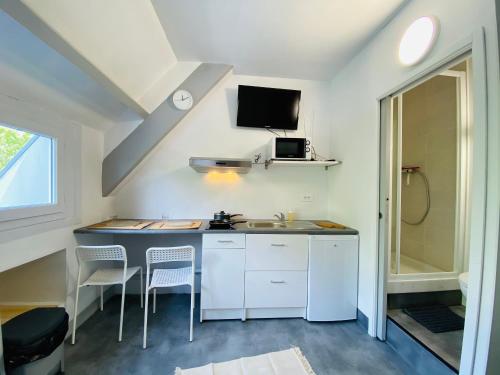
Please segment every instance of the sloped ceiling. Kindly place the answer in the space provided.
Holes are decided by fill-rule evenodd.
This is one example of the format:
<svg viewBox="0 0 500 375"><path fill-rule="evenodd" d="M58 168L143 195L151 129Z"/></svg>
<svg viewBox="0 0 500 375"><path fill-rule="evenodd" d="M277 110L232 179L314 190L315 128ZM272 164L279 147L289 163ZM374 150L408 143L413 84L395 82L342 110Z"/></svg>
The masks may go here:
<svg viewBox="0 0 500 375"><path fill-rule="evenodd" d="M188 0L89 0L78 2L63 0L0 0L0 16L0 93L17 96L56 108L75 120L97 128L107 129L114 124L137 124L160 104L168 94L166 87L172 79L170 74L178 62L199 61L232 64L236 73L310 79L330 79L397 10L407 0L307 0L212 0L208 1Z"/></svg>
<svg viewBox="0 0 500 375"><path fill-rule="evenodd" d="M141 118L119 101L103 87L50 47L8 15L0 10L0 94L28 101L56 111L67 118L101 130L106 130L121 122L137 122Z"/></svg>
<svg viewBox="0 0 500 375"><path fill-rule="evenodd" d="M142 97L153 87L177 61L150 0L92 0L78 1L56 0L0 0L0 7L53 48L109 90L122 101L145 117L149 112L141 102Z"/></svg>
<svg viewBox="0 0 500 375"><path fill-rule="evenodd" d="M245 0L213 0L209 1L189 0L152 0L153 4L174 51L178 59L233 64L236 73L321 80L332 78L336 71L349 61L382 25L404 4L406 0Z"/></svg>

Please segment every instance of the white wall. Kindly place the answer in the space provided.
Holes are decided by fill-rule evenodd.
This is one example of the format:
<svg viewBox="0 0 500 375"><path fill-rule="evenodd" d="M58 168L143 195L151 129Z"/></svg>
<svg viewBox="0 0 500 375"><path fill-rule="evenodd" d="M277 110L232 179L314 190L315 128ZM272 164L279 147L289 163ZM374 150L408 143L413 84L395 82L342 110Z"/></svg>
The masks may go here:
<svg viewBox="0 0 500 375"><path fill-rule="evenodd" d="M148 88L144 95L140 98L139 102L150 114L177 88L201 63L197 61L182 61L175 64L166 71L152 86Z"/></svg>
<svg viewBox="0 0 500 375"><path fill-rule="evenodd" d="M214 212L222 209L235 213L242 213L251 218L271 218L274 213L291 208L296 209L301 218L323 218L327 217L328 184L327 173L321 168L275 168L265 171L262 165L254 167L249 174L227 177L215 177L197 173L188 166L189 157L194 156L252 158L257 152L263 152L272 134L262 129L236 128L237 84L243 84L298 89L302 90L299 131L288 134L304 135L304 126L316 147L316 151L325 157L329 157L329 128L330 122L328 97L329 85L321 82L235 75L231 74L224 80L175 128L167 136L141 164L130 179L116 193L116 214L122 217L160 218L165 215L171 218L211 218ZM309 203L302 202L303 194L311 194L314 200Z"/></svg>
<svg viewBox="0 0 500 375"><path fill-rule="evenodd" d="M485 27L488 69L489 141L489 188L489 214L491 235L487 241L487 256L492 262L496 260L495 236L498 236L498 226L493 224L498 221L498 167L493 164L498 162L498 103L499 99L497 34L493 0L443 1L421 0L411 2L356 56L332 82L332 152L345 163L330 172L331 199L330 215L343 222L360 230L360 266L359 307L370 319L370 332L373 333L375 306L378 194L378 119L377 98L410 78L425 67L430 61L443 58L454 44L469 36L481 26ZM435 47L425 62L413 68L402 67L397 60L397 49L400 37L410 22L422 15L436 15L441 23L441 32ZM486 280L495 280L495 271L490 269L491 263L487 262L485 273Z"/></svg>
<svg viewBox="0 0 500 375"><path fill-rule="evenodd" d="M64 304L66 301L67 290L66 285L66 251L62 250L44 257L0 273L0 284L3 286L0 289L0 304L18 304L36 303L47 304Z"/></svg>
<svg viewBox="0 0 500 375"><path fill-rule="evenodd" d="M112 198L101 198L101 167L103 155L103 133L85 126L80 126L81 136L79 140L80 144L67 145L80 152L80 159L74 166L80 184L78 197L81 208L79 217L67 218L59 223L53 223L44 230L37 230L36 226L22 229L16 229L16 239L0 242L0 272L10 269L59 251L65 249L67 257L67 290L66 305L67 311L71 314L73 310L74 298L74 291L77 267L74 250L78 240L73 233L73 229L83 225L101 221L109 217L111 211ZM81 297L80 312L98 297L96 291L91 289L82 291ZM106 241L111 239L103 237L98 239L87 238L85 242L100 241ZM46 110L47 116L55 116L54 111ZM43 288L43 285L37 284L33 288ZM68 126L78 126L73 124L68 120ZM1 234L6 237L6 232ZM25 102L26 107L30 106Z"/></svg>
<svg viewBox="0 0 500 375"><path fill-rule="evenodd" d="M200 62L178 62L163 75L152 87L148 89L146 93L140 100L140 104L150 112L154 111L200 64ZM129 116L123 116L123 118L115 122L114 126L111 127L105 131L104 144L104 154L106 156L118 145L138 126L142 123L143 119L139 119Z"/></svg>

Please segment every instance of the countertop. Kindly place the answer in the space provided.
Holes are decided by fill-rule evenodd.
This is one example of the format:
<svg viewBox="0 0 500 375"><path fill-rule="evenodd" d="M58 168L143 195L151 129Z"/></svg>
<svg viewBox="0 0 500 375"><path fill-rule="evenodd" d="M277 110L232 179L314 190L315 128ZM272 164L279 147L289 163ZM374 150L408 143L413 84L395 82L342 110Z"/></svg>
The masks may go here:
<svg viewBox="0 0 500 375"><path fill-rule="evenodd" d="M335 228L307 229L308 230L284 228L275 229L261 228L249 228L246 223L234 224L235 229L229 230L218 230L208 229L209 225L209 220L197 219L184 219L187 220L201 220L203 224L197 229L179 229L157 230L147 228L135 230L128 229L92 228L89 226L75 229L73 233L82 234L121 234L134 235L183 234L226 233L267 234L300 234L323 235L357 235L358 231L352 228L339 229ZM252 219L241 219L243 220L260 221ZM259 220L262 221L270 221L268 220Z"/></svg>

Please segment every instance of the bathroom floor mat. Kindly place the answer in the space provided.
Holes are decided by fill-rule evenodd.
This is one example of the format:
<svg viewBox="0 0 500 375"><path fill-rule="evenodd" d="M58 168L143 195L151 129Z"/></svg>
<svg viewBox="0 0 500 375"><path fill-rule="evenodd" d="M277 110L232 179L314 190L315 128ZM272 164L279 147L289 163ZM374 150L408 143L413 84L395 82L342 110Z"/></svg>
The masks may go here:
<svg viewBox="0 0 500 375"><path fill-rule="evenodd" d="M429 330L434 333L451 332L449 331L463 330L464 326L464 319L452 311L448 306L440 305L433 306L429 306L411 307L403 309L404 314L405 313Z"/></svg>

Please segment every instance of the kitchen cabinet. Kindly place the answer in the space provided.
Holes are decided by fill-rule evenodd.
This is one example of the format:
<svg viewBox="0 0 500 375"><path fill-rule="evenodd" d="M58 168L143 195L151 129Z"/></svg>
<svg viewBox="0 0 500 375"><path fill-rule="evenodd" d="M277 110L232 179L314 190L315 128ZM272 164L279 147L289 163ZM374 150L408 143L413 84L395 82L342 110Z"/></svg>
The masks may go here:
<svg viewBox="0 0 500 375"><path fill-rule="evenodd" d="M358 235L348 235L264 234L224 233L203 234L201 293L201 319L235 319L300 317L315 321L328 321L356 319L357 306L358 258Z"/></svg>
<svg viewBox="0 0 500 375"><path fill-rule="evenodd" d="M308 250L309 243L307 235L281 234L248 234L246 240L245 293L245 314L247 318L305 317L307 302L307 284Z"/></svg>
<svg viewBox="0 0 500 375"><path fill-rule="evenodd" d="M314 235L310 236L309 255L308 288L307 319L311 321L332 321L357 319L358 267L358 236L345 235L345 236Z"/></svg>
<svg viewBox="0 0 500 375"><path fill-rule="evenodd" d="M201 297L200 320L215 317L219 319L230 319L241 318L242 311L244 303L244 278L245 256L245 234L225 234L219 235L205 234L203 238L202 261L201 292Z"/></svg>

